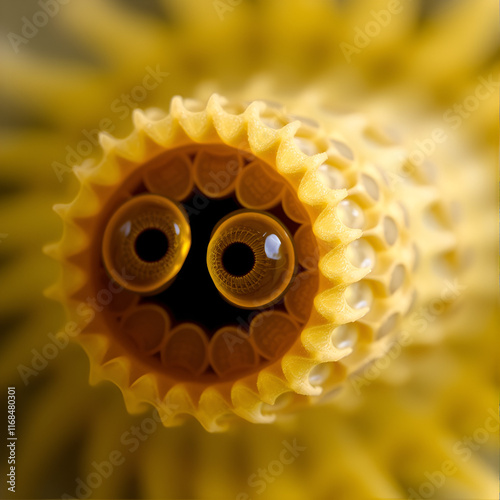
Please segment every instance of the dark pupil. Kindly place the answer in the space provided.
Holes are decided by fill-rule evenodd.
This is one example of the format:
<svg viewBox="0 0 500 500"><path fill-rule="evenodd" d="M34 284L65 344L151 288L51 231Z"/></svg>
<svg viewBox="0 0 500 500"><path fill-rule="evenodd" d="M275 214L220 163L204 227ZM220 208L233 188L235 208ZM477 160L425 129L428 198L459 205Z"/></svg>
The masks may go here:
<svg viewBox="0 0 500 500"><path fill-rule="evenodd" d="M249 273L252 269L255 263L255 257L251 248L247 245L243 243L233 243L224 250L222 257L222 263L226 271L233 276L243 276Z"/></svg>
<svg viewBox="0 0 500 500"><path fill-rule="evenodd" d="M167 236L160 230L152 228L143 231L138 235L135 241L135 250L138 257L145 262L155 262L164 257L168 250L169 244Z"/></svg>

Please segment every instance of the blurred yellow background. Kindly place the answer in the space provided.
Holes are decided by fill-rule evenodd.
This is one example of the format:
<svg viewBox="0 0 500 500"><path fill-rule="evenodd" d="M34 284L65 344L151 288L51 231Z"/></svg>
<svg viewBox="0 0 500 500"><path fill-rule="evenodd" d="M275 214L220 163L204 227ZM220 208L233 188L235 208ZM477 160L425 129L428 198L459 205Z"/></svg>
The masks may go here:
<svg viewBox="0 0 500 500"><path fill-rule="evenodd" d="M498 495L498 204L497 200L499 51L498 4L491 0L68 0L28 0L2 4L0 16L0 378L6 401L8 386L15 386L17 406L16 494L2 486L2 498L25 498L304 499L426 498L447 499L490 499ZM62 225L51 206L68 202L76 195L78 182L71 172L72 166L102 155L95 139L100 129L122 138L132 130L132 109L152 106L167 110L172 96L206 98L214 92L243 100L276 99L304 110L311 101L347 113L366 113L417 141L422 141L439 125L454 138L444 145L448 157L464 163L463 204L468 224L457 230L472 249L471 264L457 279L467 286L452 315L414 316L413 328L422 332L382 374L361 387L352 382L337 401L309 408L269 426L241 422L223 434L209 434L194 420L173 429L151 424L151 414L128 415L119 389L108 382L89 386L89 361L81 348L72 343L59 349L52 360L38 355L66 321L61 306L43 297L43 291L57 279L58 265L42 254L42 245L60 238ZM133 92L149 74L157 84L145 93ZM290 464L272 465L289 448ZM461 156L453 144L465 144L468 156ZM7 457L0 462L2 477L8 472ZM444 185L460 182L447 172ZM268 469L268 480L258 475Z"/></svg>

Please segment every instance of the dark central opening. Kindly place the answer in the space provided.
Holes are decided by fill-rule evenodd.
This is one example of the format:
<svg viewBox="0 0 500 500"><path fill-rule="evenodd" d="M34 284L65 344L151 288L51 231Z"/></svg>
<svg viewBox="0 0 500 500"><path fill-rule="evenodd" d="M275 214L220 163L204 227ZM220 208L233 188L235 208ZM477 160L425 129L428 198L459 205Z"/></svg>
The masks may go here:
<svg viewBox="0 0 500 500"><path fill-rule="evenodd" d="M222 257L222 263L226 271L233 276L239 277L244 276L251 271L255 263L255 256L253 251L246 243L236 242L228 246L224 251Z"/></svg>
<svg viewBox="0 0 500 500"><path fill-rule="evenodd" d="M160 304L166 307L176 324L184 322L194 322L207 329L210 337L220 328L231 324L240 325L246 329L248 325L250 312L227 302L220 295L208 272L206 252L213 229L220 220L229 213L242 208L240 204L232 197L220 199L208 199L201 195L198 191L194 191L192 197L182 203L189 217L192 241L190 250L184 264L171 285L164 291L154 296L144 297L140 301ZM289 220L279 206L269 210L272 214L284 221L292 234L296 231L299 225Z"/></svg>
<svg viewBox="0 0 500 500"><path fill-rule="evenodd" d="M137 255L142 261L149 262L155 262L164 257L168 250L169 244L168 239L164 232L155 228L150 228L143 231L138 235L135 241L135 251Z"/></svg>

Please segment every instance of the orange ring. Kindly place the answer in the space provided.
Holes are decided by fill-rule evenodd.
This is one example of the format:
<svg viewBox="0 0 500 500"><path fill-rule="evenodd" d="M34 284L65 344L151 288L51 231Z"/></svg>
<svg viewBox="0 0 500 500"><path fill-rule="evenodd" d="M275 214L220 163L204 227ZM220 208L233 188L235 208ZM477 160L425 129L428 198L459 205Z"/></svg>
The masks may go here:
<svg viewBox="0 0 500 500"><path fill-rule="evenodd" d="M191 242L191 231L186 216L179 206L170 200L160 195L147 194L133 197L118 208L111 218L106 227L103 238L102 253L105 268L112 278L127 290L143 294L157 293L167 287L181 268L188 254Z"/></svg>
<svg viewBox="0 0 500 500"><path fill-rule="evenodd" d="M248 308L256 308L271 304L278 300L288 288L295 273L296 263L295 249L291 235L278 219L266 213L247 210L240 210L230 214L220 222L214 231L207 250L207 266L212 279L218 290L225 299L239 307Z"/></svg>

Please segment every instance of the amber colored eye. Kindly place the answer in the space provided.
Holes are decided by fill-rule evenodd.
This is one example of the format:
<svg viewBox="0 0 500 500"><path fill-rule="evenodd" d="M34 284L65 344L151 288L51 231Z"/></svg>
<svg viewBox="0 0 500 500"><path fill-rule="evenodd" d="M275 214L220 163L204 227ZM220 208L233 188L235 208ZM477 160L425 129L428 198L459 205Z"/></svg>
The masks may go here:
<svg viewBox="0 0 500 500"><path fill-rule="evenodd" d="M284 226L275 218L267 213L245 210L241 210L231 214L221 221L212 234L207 253L208 270L215 285L224 298L237 306L245 308L255 308L267 305L279 299L287 289L295 272L296 260L292 237Z"/></svg>
<svg viewBox="0 0 500 500"><path fill-rule="evenodd" d="M191 233L189 224L183 211L177 204L166 198L158 195L139 195L125 202L113 215L108 223L104 233L102 252L105 267L108 273L122 286L128 290L146 295L156 293L164 289L180 270L188 254L191 242Z"/></svg>

